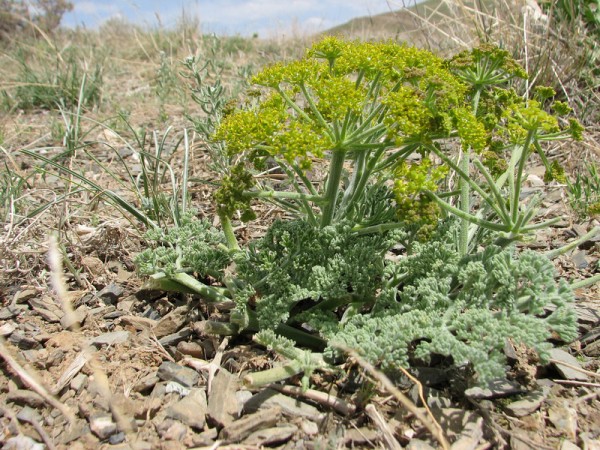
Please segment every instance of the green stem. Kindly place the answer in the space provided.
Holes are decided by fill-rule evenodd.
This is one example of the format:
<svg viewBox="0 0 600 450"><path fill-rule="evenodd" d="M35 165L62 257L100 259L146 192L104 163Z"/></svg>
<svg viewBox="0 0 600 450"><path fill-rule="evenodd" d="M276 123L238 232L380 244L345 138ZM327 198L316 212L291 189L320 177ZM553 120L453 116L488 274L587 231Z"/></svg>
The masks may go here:
<svg viewBox="0 0 600 450"><path fill-rule="evenodd" d="M581 280L577 282L572 283L570 286L572 290L583 288L594 284L598 282L600 282L600 274L597 274L589 278Z"/></svg>
<svg viewBox="0 0 600 450"><path fill-rule="evenodd" d="M219 212L218 214L221 222L222 229L226 239L227 245L230 251L240 251L240 248L234 233L232 224L230 218L226 215Z"/></svg>
<svg viewBox="0 0 600 450"><path fill-rule="evenodd" d="M300 83L300 87L309 106L309 107L315 116L318 122L323 128L325 130L331 135L329 124L325 120L320 112L316 106L312 97L308 91L304 82Z"/></svg>
<svg viewBox="0 0 600 450"><path fill-rule="evenodd" d="M268 190L266 191L246 191L242 194L244 198L276 199L299 200L303 201L307 201L319 204L320 203L324 203L328 200L322 196L316 195L307 195L299 192L277 191Z"/></svg>
<svg viewBox="0 0 600 450"><path fill-rule="evenodd" d="M583 243L593 238L600 230L600 226L596 226L586 234L571 242L561 247L545 253L545 256L550 259L553 259L568 252Z"/></svg>
<svg viewBox="0 0 600 450"><path fill-rule="evenodd" d="M289 325L282 323L276 328L275 332L294 341L300 346L309 348L317 350L323 350L327 345L326 341L315 335L307 333Z"/></svg>
<svg viewBox="0 0 600 450"><path fill-rule="evenodd" d="M533 140L536 130L529 130L523 146L521 150L521 153L518 164L515 183L513 187L511 208L512 212L512 219L514 223L518 220L519 204L522 180L526 162L530 151L529 148Z"/></svg>
<svg viewBox="0 0 600 450"><path fill-rule="evenodd" d="M294 360L284 365L263 371L251 373L247 375L243 378L243 384L247 387L260 387L286 379L303 372L303 365L299 362Z"/></svg>
<svg viewBox="0 0 600 450"><path fill-rule="evenodd" d="M362 225L357 225L353 227L352 231L358 235L372 234L377 233L381 233L392 230L402 228L406 226L406 224L398 222L392 222L390 223L386 223L365 227L360 226Z"/></svg>
<svg viewBox="0 0 600 450"><path fill-rule="evenodd" d="M459 204L461 212L467 215L470 213L470 188L468 180L463 177L461 177L459 186L460 190ZM462 215L461 218L459 240L459 255L463 257L468 254L469 232L470 222ZM460 167L463 173L469 178L470 154L470 148L465 149L460 162Z"/></svg>
<svg viewBox="0 0 600 450"><path fill-rule="evenodd" d="M327 343L321 338L315 335L303 331L284 323L280 323L275 330L276 333L292 340L300 346L321 351L326 347ZM232 315L231 319L234 326L241 327L240 332L257 333L260 328L256 311L246 307L245 317Z"/></svg>
<svg viewBox="0 0 600 450"><path fill-rule="evenodd" d="M211 320L206 320L208 321L202 322L203 328L203 332L209 335L226 336L237 336L239 333L239 327L235 324L228 322L219 322Z"/></svg>
<svg viewBox="0 0 600 450"><path fill-rule="evenodd" d="M321 228L331 224L336 206L343 167L347 151L338 149L333 151L327 183L325 195L326 203L323 209L323 214L321 220Z"/></svg>
<svg viewBox="0 0 600 450"><path fill-rule="evenodd" d="M154 288L180 292L191 293L199 295L213 303L227 302L231 302L230 298L226 296L217 289L207 285L201 282L189 274L183 272L179 272L169 276L162 274L156 274L144 285L149 288Z"/></svg>
<svg viewBox="0 0 600 450"><path fill-rule="evenodd" d="M359 184L359 180L363 174L366 165L367 153L363 151L358 153L356 157L353 172L349 186L347 187L341 200L339 209L344 216L345 216L347 212L346 207L351 198L356 195L356 190Z"/></svg>
<svg viewBox="0 0 600 450"><path fill-rule="evenodd" d="M477 217L465 212L461 209L452 206L445 202L436 195L430 192L426 193L432 197L441 207L450 213L462 219L479 226L495 231L508 232L507 226L502 224L491 222Z"/></svg>

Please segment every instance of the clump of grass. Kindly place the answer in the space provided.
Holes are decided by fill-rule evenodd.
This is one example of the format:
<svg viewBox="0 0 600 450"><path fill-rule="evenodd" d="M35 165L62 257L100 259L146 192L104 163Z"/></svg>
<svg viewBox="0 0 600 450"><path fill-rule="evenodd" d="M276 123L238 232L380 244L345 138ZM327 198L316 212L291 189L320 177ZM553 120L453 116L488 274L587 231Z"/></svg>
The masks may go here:
<svg viewBox="0 0 600 450"><path fill-rule="evenodd" d="M11 81L2 84L6 87L3 91L5 107L27 110L38 109L54 110L60 106L65 107L71 107L79 103L85 106L93 106L99 104L101 97L103 81L103 71L101 62L91 63L73 47L60 51L55 47L41 41L37 46L30 47L22 46L13 54L14 62L18 68ZM80 98L80 88L84 77L88 78L84 97Z"/></svg>
<svg viewBox="0 0 600 450"><path fill-rule="evenodd" d="M567 180L569 204L579 219L586 219L600 216L600 179L599 166L594 163L587 163L582 171L578 172L575 177L574 181Z"/></svg>

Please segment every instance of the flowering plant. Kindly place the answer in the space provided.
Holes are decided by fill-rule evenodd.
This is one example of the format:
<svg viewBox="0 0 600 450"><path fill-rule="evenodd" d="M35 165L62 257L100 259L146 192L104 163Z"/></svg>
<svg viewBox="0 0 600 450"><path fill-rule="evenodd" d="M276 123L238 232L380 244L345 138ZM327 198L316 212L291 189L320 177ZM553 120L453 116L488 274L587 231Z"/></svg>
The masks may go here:
<svg viewBox="0 0 600 450"><path fill-rule="evenodd" d="M509 336L546 354L550 335L567 340L575 337L575 316L569 305L572 295L568 284L554 282L553 268L547 257L531 252L518 255L510 244L548 223L534 223L536 199L523 204L520 194L526 163L533 153L539 154L550 176L560 175L558 166L548 161L541 146L544 141L580 137L582 129L565 104L551 101L553 91L541 87L532 100L518 95L508 85L515 78L526 78L525 72L505 51L486 45L445 60L425 51L391 42L374 43L350 42L331 37L316 43L301 60L266 68L251 80L252 86L238 109L224 113L214 134L206 137L226 152L221 160L229 163L215 198L223 232L192 220L181 229L156 238L160 248L146 250L138 259L138 266L161 287L199 293L207 301L220 302L231 299L236 305L228 323L208 323L205 330L224 334L255 333L256 339L291 359L290 365L250 378L252 384L268 383L301 371L306 373L337 361L337 346L351 347L388 369L439 354L452 357L456 364L470 362L480 381L500 375L504 369L503 343ZM252 219L252 201L271 201L295 216L294 220L274 222L263 237L240 249L232 225L232 218ZM284 175L284 187L267 183L263 175L275 170ZM390 250L401 243L406 255L390 255ZM207 285L192 275L216 280L221 286ZM540 318L546 307L554 312Z"/></svg>

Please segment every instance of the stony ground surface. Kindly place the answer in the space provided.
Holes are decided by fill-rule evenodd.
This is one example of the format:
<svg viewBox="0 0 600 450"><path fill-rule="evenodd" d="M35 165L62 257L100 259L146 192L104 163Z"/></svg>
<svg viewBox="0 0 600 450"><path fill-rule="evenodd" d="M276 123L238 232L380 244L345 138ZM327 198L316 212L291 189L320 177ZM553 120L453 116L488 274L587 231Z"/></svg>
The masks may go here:
<svg viewBox="0 0 600 450"><path fill-rule="evenodd" d="M366 372L351 360L337 373L316 373L309 391L301 391L299 378L263 389L248 389L243 382L244 374L280 363L277 356L254 344L249 337L217 338L203 334L203 320L228 314L227 307L208 308L196 297L146 290L131 261L140 247L140 234L131 224L101 204L92 216L88 208L93 199L82 197L72 205L59 204L38 219L22 225L5 224L1 247L2 275L0 315L0 441L6 449L154 449L215 448L248 449L267 447L290 449L369 448L399 448L424 449L440 447L443 435L454 449L600 449L600 297L598 285L575 291L581 337L570 345L558 344L549 364L542 364L526 349L507 343L506 351L510 364L508 376L485 389L466 386L459 370L449 370L437 365L412 369L412 378L402 375L392 381L407 398L399 398L376 381L377 373ZM560 217L562 221L524 245L544 252L584 235L599 223L576 221L566 206L564 187L543 183L539 168L531 168L525 195L543 191L542 218ZM559 275L573 281L592 276L599 271L600 236L595 236L554 261ZM45 258L51 246L48 232L60 224L63 257L72 265L63 269L65 292L59 296ZM192 188L194 205L201 211L210 211L208 188L198 183ZM46 177L28 195L47 195L60 180ZM238 235L247 237L262 233L260 224L251 229L239 228ZM439 425L441 432L432 435L418 414ZM73 305L74 314L65 314L64 299ZM134 167L133 155L124 153L122 157ZM68 222L60 221L68 207ZM195 168L200 179L204 168Z"/></svg>

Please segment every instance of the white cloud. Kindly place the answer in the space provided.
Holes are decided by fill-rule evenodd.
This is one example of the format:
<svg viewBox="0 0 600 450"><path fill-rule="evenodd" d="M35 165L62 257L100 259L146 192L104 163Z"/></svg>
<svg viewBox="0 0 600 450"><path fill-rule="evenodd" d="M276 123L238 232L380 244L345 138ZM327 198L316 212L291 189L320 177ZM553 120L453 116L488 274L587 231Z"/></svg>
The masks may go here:
<svg viewBox="0 0 600 450"><path fill-rule="evenodd" d="M267 0L257 0L240 2L228 0L220 3L201 1L197 9L200 21L210 23L237 24L250 21L261 21L286 17L293 17L313 11L318 7L319 2L312 0L293 0L289 1Z"/></svg>
<svg viewBox="0 0 600 450"><path fill-rule="evenodd" d="M77 2L74 4L74 8L73 12L88 15L101 15L112 14L117 13L119 9L117 5L108 3L108 4L91 1L85 1L81 2Z"/></svg>
<svg viewBox="0 0 600 450"><path fill-rule="evenodd" d="M65 15L65 24L72 25L84 22L92 27L119 13L126 19L138 24L155 23L155 13L160 17L163 24L174 25L180 17L184 9L186 16L197 16L204 27L204 31L233 34L237 33L246 34L257 32L262 36L266 30L284 31L288 33L295 27L309 32L328 28L359 16L373 15L399 8L404 4L412 4L415 0L189 0L180 0L169 2L157 0L74 0L75 10Z"/></svg>

